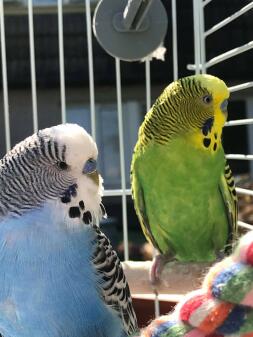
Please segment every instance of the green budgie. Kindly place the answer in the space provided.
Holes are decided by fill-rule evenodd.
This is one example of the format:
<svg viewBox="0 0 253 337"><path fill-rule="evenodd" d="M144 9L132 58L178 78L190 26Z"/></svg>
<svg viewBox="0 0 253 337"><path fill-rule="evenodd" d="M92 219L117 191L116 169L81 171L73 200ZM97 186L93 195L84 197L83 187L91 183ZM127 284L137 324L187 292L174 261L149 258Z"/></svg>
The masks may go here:
<svg viewBox="0 0 253 337"><path fill-rule="evenodd" d="M195 75L183 78L170 84L163 92L146 115L145 119L140 128L138 140L134 150L131 168L132 191L135 208L143 231L146 237L160 253L153 262L150 276L153 283L159 280L160 274L165 262L174 259L184 262L212 262L230 245L237 232L237 199L234 182L230 168L226 161L221 141L222 132L227 116L227 108L229 93L228 89L224 82L218 78L210 75Z"/></svg>

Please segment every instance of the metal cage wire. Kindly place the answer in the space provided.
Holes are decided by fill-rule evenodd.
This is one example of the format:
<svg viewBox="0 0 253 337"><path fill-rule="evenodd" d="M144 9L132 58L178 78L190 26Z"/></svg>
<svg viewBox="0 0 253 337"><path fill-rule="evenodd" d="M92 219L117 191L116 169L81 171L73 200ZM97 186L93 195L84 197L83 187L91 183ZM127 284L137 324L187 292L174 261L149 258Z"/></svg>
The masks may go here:
<svg viewBox="0 0 253 337"><path fill-rule="evenodd" d="M216 24L207 30L205 30L204 16L206 12L208 16L208 4L214 0L193 0L194 26L194 42L195 64L188 66L188 69L195 70L195 74L202 73L207 73L210 67L243 53L253 48L253 41L249 41L249 42L236 48L229 50L226 52L218 55L209 60L206 59L206 39L214 33L249 11L253 9L253 2L251 2L237 11ZM234 120L227 122L225 126L228 127L243 125L253 125L253 118L248 118L246 119ZM253 161L253 154L227 154L226 158L230 160L246 160ZM229 87L229 91L232 93L247 89L253 87L253 81L248 82ZM236 190L238 194L253 196L253 190L236 187ZM246 223L238 220L238 226L242 227L248 230L252 230L252 225Z"/></svg>
<svg viewBox="0 0 253 337"><path fill-rule="evenodd" d="M253 48L253 41L223 54L218 55L210 60L206 60L205 46L205 42L208 37L215 32L239 17L253 8L253 2L242 8L231 16L226 18L209 29L205 31L204 18L204 11L208 11L208 4L213 0L193 0L194 26L194 39L195 65L188 67L198 73L204 73L212 66L246 51ZM124 256L125 260L129 260L128 239L127 196L132 193L126 186L125 159L122 108L121 67L120 68L121 61L116 57L115 62L116 76L115 80L116 84L117 110L119 136L121 189L105 190L104 196L121 196L122 200L122 212L124 251ZM2 71L3 103L4 111L6 151L10 149L11 145L10 124L7 69L4 12L4 0L0 0L0 32ZM86 29L89 72L89 85L91 128L91 134L96 140L96 115L93 58L91 13L91 9L90 0L85 0ZM28 10L30 58L31 74L31 84L33 119L33 127L35 133L38 128L37 94L36 87L36 64L34 44L33 5L32 0L28 0ZM64 60L63 7L63 0L57 0L59 55L60 85L61 109L61 116L62 122L66 122L66 97ZM172 16L171 14L172 32L173 64L173 77L177 80L178 74L177 26L177 17L176 0L171 0ZM146 107L147 111L151 105L151 82L150 61L146 59L145 64ZM228 154L226 158L236 160L253 160L253 154ZM253 124L253 118L227 122L227 127L242 125L249 125ZM253 82L243 83L229 88L231 92L239 91L253 86ZM247 189L237 188L238 193L253 196L253 191ZM240 226L251 229L251 225L239 222ZM156 302L156 313L158 316L159 310Z"/></svg>

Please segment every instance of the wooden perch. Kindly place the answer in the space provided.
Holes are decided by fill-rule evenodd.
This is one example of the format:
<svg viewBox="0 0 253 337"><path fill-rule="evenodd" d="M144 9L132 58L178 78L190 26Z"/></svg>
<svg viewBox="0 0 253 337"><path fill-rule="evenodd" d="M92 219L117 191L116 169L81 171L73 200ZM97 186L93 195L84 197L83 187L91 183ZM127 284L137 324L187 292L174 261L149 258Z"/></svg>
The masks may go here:
<svg viewBox="0 0 253 337"><path fill-rule="evenodd" d="M149 280L149 272L151 265L151 261L142 262L130 261L123 262L123 266L130 288L132 295L141 294L153 294L155 291L159 294L182 295L200 287L204 276L210 267L211 263L183 263L175 261L168 263L165 267L162 273L162 281L155 287L152 286Z"/></svg>

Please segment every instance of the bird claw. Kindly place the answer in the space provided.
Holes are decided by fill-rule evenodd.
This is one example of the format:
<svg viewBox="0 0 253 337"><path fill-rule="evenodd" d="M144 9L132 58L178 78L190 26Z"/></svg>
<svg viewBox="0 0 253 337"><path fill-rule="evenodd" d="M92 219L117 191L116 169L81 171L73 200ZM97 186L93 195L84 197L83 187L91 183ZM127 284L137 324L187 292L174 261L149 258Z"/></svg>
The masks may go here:
<svg viewBox="0 0 253 337"><path fill-rule="evenodd" d="M168 262L171 262L176 260L174 256L169 253L163 255L161 254L159 254L155 255L152 261L152 263L149 274L149 278L152 285L155 286L160 283L161 279L162 272L165 266Z"/></svg>
<svg viewBox="0 0 253 337"><path fill-rule="evenodd" d="M160 282L162 271L166 262L166 259L161 255L156 255L153 259L152 264L149 275L150 281L152 285L156 285Z"/></svg>

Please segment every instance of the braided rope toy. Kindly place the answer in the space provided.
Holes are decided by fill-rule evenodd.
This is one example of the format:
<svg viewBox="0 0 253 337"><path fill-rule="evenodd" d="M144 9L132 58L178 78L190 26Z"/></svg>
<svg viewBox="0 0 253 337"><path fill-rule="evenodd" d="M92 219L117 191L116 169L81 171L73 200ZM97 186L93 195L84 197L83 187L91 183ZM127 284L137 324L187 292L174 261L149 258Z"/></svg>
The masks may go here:
<svg viewBox="0 0 253 337"><path fill-rule="evenodd" d="M230 257L226 258L212 267L209 271L205 278L201 289L189 293L176 307L174 313L162 316L154 320L149 326L142 330L141 337L253 337L253 230L241 238L235 251Z"/></svg>

